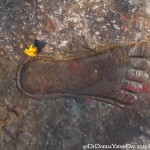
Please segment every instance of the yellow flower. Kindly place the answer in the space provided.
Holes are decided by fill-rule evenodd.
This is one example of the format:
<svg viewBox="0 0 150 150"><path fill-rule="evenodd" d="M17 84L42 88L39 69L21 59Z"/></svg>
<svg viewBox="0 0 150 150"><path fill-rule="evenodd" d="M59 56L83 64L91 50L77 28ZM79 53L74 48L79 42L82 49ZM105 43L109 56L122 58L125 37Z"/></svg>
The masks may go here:
<svg viewBox="0 0 150 150"><path fill-rule="evenodd" d="M36 48L34 45L35 44L31 44L29 48L24 50L24 53L29 56L32 57L33 57L37 56L38 52L37 46Z"/></svg>

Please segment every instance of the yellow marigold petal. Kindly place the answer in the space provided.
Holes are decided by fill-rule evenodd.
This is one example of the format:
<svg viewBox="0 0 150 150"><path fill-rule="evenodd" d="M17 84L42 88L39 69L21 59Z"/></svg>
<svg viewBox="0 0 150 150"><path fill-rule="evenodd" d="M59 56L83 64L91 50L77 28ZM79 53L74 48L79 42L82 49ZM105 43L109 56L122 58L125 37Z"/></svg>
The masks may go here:
<svg viewBox="0 0 150 150"><path fill-rule="evenodd" d="M35 57L38 53L38 51L37 47L35 47L32 43L29 47L29 49L25 49L24 52L26 54L31 57Z"/></svg>

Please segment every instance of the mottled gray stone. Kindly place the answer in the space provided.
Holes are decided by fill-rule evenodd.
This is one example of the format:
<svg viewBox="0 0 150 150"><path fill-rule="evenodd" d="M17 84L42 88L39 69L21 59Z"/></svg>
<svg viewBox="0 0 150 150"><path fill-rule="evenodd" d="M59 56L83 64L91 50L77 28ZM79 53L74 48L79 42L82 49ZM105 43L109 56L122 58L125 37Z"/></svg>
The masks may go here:
<svg viewBox="0 0 150 150"><path fill-rule="evenodd" d="M150 113L149 109L150 105L149 98L150 100L149 92L137 94L139 101L133 105L128 105L124 108L117 107L113 105L102 102L89 99L69 98L55 98L38 100L27 97L18 90L16 83L16 75L18 68L26 57L22 51L37 39L41 41L44 40L46 44L41 53L51 55L54 57L61 57L66 54L70 54L74 56L91 51L100 51L107 46L107 50L113 46L122 46L134 43L149 42L150 30L149 20L150 10L149 1L129 0L50 0L46 1L42 0L0 0L0 146L2 150L81 150L84 145L89 143L110 144L114 143L122 145L128 143L146 144L150 143L149 138L149 120ZM128 54L134 57L139 56L148 64L149 60L149 46L142 46L132 50ZM146 72L149 76L149 65L144 65ZM137 63L137 59L134 61L128 62L129 66ZM149 88L149 80L146 82Z"/></svg>

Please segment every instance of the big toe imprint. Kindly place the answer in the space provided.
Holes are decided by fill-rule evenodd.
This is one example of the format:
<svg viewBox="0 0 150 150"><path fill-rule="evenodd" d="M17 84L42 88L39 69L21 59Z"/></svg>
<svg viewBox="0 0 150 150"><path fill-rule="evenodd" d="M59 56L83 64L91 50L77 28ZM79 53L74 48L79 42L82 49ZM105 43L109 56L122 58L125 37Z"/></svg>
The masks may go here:
<svg viewBox="0 0 150 150"><path fill-rule="evenodd" d="M17 76L17 83L20 90L25 94L33 98L48 98L60 96L90 96L97 100L104 99L108 99L112 101L116 101L125 104L131 104L139 100L139 95L143 95L149 93L149 73L150 63L149 59L150 53L150 47L148 43L141 43L139 44L134 44L126 46L110 48L108 51L102 54L98 53L86 56L78 57L78 58L59 61L55 60L42 56L25 60L24 64L20 66Z"/></svg>

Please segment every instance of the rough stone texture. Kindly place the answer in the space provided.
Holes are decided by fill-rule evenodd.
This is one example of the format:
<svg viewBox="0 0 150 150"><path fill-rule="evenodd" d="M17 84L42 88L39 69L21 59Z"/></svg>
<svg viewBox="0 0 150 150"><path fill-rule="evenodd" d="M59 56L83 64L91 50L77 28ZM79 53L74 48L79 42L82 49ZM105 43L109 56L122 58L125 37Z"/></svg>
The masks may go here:
<svg viewBox="0 0 150 150"><path fill-rule="evenodd" d="M114 143L119 144L146 144L150 143L149 138L150 134L149 125L150 113L149 109L150 105L149 100L150 98L149 93L143 93L139 95L140 101L134 105L130 105L123 109L109 104L88 99L84 100L80 99L65 98L53 99L44 99L40 101L27 97L18 90L16 84L16 76L17 70L24 58L23 50L36 39L41 41L44 40L46 44L41 53L46 53L56 57L69 53L73 55L77 55L86 51L85 48L82 52L82 46L87 47L91 51L100 51L102 47L109 47L112 45L126 45L135 42L149 41L150 31L149 19L150 9L149 1L129 0L57 0L0 0L0 144L1 150L81 150L84 145L89 143L110 144ZM149 64L146 68L149 74ZM146 82L149 86L149 81Z"/></svg>

